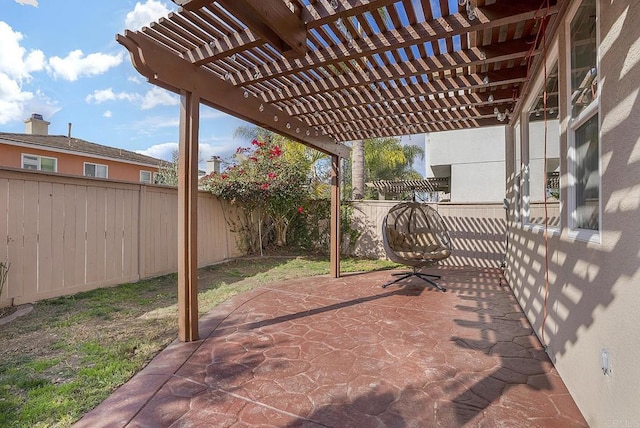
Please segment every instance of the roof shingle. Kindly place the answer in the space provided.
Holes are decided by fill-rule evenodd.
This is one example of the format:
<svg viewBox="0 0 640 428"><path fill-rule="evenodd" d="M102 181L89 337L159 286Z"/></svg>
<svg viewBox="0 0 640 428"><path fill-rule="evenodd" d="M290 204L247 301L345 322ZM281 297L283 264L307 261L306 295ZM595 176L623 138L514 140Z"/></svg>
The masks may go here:
<svg viewBox="0 0 640 428"><path fill-rule="evenodd" d="M141 163L155 166L159 166L163 161L152 157L133 152L128 150L101 145L76 138L71 138L61 135L40 135L9 133L0 133L0 141L13 142L38 146L42 146L43 149L53 149L71 151L79 154L99 156L119 161Z"/></svg>

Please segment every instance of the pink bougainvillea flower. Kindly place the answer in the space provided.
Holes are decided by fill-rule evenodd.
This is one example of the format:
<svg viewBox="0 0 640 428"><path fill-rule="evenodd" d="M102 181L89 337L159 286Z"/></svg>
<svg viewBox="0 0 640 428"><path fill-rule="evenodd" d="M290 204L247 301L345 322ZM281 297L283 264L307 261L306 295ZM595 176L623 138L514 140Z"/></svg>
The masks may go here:
<svg viewBox="0 0 640 428"><path fill-rule="evenodd" d="M269 172L267 175L268 179L272 180L276 178L276 174L272 172Z"/></svg>
<svg viewBox="0 0 640 428"><path fill-rule="evenodd" d="M268 189L269 185L268 183L264 183L262 186L263 191L264 190Z"/></svg>
<svg viewBox="0 0 640 428"><path fill-rule="evenodd" d="M304 208L301 206L299 206L297 210L298 212L298 213L302 214L304 212Z"/></svg>
<svg viewBox="0 0 640 428"><path fill-rule="evenodd" d="M221 173L221 178L223 179L227 179L228 177L228 175L223 173L222 175Z"/></svg>
<svg viewBox="0 0 640 428"><path fill-rule="evenodd" d="M259 160L255 157L249 157L249 161L250 160L254 162L256 162Z"/></svg>
<svg viewBox="0 0 640 428"><path fill-rule="evenodd" d="M270 157L274 157L279 156L283 153L282 152L279 146L275 146L274 148L270 150Z"/></svg>

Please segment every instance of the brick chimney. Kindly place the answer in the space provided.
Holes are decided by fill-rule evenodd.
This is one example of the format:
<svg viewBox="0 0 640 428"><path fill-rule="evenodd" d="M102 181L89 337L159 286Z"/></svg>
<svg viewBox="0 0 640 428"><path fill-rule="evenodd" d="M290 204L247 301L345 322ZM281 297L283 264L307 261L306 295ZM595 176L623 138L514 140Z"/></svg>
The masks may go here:
<svg viewBox="0 0 640 428"><path fill-rule="evenodd" d="M215 172L216 173L220 173L221 161L221 159L217 156L212 156L206 163L206 174L208 175Z"/></svg>
<svg viewBox="0 0 640 428"><path fill-rule="evenodd" d="M35 135L48 135L48 127L51 123L44 120L42 115L34 113L30 118L24 121L25 125L25 133Z"/></svg>

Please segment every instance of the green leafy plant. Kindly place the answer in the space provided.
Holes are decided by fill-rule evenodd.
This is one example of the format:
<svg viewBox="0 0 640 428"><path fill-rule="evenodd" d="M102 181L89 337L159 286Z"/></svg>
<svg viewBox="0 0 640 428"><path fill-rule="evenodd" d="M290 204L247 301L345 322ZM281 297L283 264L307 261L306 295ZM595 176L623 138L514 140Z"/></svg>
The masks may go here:
<svg viewBox="0 0 640 428"><path fill-rule="evenodd" d="M240 248L250 253L257 253L263 243L261 237L263 224L267 223L275 230L275 243L279 248L287 244L287 232L292 219L303 211L302 207L308 198L306 171L284 157L282 147L274 139L266 138L262 140L254 139L251 143L251 147L239 147L236 152L235 162L231 164L220 174L214 173L202 179L203 187L222 199L226 200L239 209L238 221L231 221L231 225L241 236Z"/></svg>

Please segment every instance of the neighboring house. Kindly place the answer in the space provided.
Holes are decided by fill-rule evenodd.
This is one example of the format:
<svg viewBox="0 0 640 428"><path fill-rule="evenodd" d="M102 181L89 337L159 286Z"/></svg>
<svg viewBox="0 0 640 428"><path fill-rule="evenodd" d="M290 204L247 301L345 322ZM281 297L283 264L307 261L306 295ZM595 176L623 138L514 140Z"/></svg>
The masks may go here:
<svg viewBox="0 0 640 428"><path fill-rule="evenodd" d="M505 132L504 125L484 128L449 131L425 134L425 151L427 155L426 166L426 177L449 178L449 193L444 195L444 199L453 202L502 202L505 196Z"/></svg>
<svg viewBox="0 0 640 428"><path fill-rule="evenodd" d="M448 199L452 202L502 202L506 195L505 173L505 126L459 130L425 134L425 150L427 154L426 177L449 178ZM557 95L553 100L548 100L546 120L546 172L543 172L545 155L545 118L543 109L539 102L532 108L528 120L530 132L530 145L529 162L518 178L520 192L527 192L530 198L527 202L536 203L544 201L543 187L535 185L547 180L547 196L558 195L559 151ZM549 92L557 93L557 77L550 83ZM518 143L515 155L517 165L523 162ZM553 76L557 76L557 70L552 70Z"/></svg>
<svg viewBox="0 0 640 428"><path fill-rule="evenodd" d="M23 134L13 133L0 133L0 166L52 172L64 174L103 178L134 182L153 183L159 166L163 161L158 159L122 149L100 145L69 136L57 135L48 135L48 128L49 122L43 120L42 115L34 114L25 121L27 131Z"/></svg>

